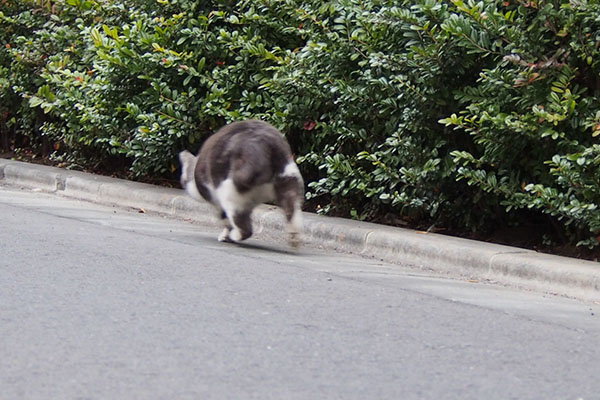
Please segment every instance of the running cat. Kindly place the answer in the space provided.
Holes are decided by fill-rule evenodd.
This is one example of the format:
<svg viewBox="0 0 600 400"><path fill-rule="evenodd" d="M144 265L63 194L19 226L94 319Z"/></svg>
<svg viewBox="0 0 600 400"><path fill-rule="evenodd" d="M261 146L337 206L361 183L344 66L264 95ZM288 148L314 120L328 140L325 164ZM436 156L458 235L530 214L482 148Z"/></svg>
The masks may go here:
<svg viewBox="0 0 600 400"><path fill-rule="evenodd" d="M251 213L258 204L275 200L282 209L286 218L289 244L295 248L299 246L302 227L302 217L301 210L304 194L304 183L299 170L293 158L289 144L281 133L268 123L257 120L247 120L226 125L206 140L197 156L187 151L180 152L179 158L182 165L181 184L189 195L198 200L205 199L214 205L224 223L224 231L218 236L219 241L239 242L248 238L252 235Z"/></svg>

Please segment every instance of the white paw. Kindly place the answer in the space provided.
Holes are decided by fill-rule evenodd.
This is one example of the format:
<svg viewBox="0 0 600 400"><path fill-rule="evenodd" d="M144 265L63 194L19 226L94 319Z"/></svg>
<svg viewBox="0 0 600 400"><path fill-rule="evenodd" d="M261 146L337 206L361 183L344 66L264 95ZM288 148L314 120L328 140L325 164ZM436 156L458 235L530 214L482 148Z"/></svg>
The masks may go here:
<svg viewBox="0 0 600 400"><path fill-rule="evenodd" d="M225 228L218 237L218 241L221 242L228 242L231 240L230 237L230 232L229 228Z"/></svg>
<svg viewBox="0 0 600 400"><path fill-rule="evenodd" d="M233 228L229 234L229 239L233 241L234 242L238 242L242 240L242 234L240 230L236 228Z"/></svg>

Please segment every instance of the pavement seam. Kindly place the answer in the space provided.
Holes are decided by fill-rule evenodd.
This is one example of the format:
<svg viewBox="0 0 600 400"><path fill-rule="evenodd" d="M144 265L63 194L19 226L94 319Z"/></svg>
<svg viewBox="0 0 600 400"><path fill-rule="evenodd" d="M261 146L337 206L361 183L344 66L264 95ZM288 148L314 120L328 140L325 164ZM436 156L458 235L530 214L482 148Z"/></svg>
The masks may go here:
<svg viewBox="0 0 600 400"><path fill-rule="evenodd" d="M66 182L66 177L62 176L63 175L58 175L56 178L56 185L57 191L63 191L65 190Z"/></svg>
<svg viewBox="0 0 600 400"><path fill-rule="evenodd" d="M360 253L361 254L368 254L369 238L376 232L371 230L366 233L363 247Z"/></svg>

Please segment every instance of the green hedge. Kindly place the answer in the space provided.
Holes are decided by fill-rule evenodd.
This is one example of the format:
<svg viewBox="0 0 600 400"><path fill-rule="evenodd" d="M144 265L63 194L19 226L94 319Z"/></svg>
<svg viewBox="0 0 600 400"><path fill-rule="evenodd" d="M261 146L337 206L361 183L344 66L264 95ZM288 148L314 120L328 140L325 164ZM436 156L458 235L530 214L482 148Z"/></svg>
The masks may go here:
<svg viewBox="0 0 600 400"><path fill-rule="evenodd" d="M175 156L183 147L195 150L210 133L228 121L260 117L281 129L290 141L309 187L307 198L322 211L364 219L440 226L464 232L492 230L497 226L542 220L553 225L566 242L595 247L600 229L600 99L600 5L591 1L456 1L428 0L406 1L363 0L307 1L283 0L210 1L158 0L105 2L100 0L0 0L0 117L3 142L27 140L28 145L54 152L51 156L75 166L126 169L136 178L174 174L178 168Z"/></svg>

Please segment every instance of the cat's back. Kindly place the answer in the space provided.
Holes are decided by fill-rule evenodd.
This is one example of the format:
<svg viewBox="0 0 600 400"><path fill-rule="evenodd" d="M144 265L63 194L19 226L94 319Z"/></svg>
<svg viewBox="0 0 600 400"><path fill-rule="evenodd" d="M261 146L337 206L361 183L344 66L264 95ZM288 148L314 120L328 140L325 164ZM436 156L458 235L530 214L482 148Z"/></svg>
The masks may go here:
<svg viewBox="0 0 600 400"><path fill-rule="evenodd" d="M244 178L244 182L239 183L244 186L260 184L271 180L273 176L282 172L292 159L291 149L284 137L278 130L268 123L258 120L248 120L231 123L225 126L207 139L202 147L198 157L198 162L196 174L201 176L203 180L209 180L216 185L233 173Z"/></svg>

